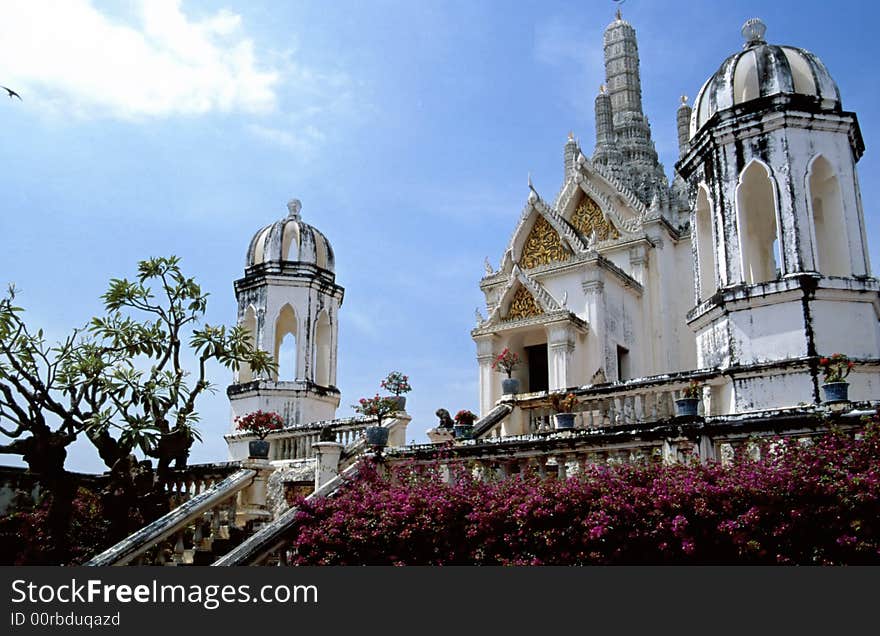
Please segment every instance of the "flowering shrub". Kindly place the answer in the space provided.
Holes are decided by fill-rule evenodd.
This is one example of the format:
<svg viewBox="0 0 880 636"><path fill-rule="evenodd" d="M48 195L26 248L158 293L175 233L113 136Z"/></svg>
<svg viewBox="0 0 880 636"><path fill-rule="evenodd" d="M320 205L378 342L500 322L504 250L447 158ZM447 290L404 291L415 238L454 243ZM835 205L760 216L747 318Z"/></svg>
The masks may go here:
<svg viewBox="0 0 880 636"><path fill-rule="evenodd" d="M385 379L381 381L381 387L386 390L397 396L411 391L412 387L408 382L408 377L397 371L392 371Z"/></svg>
<svg viewBox="0 0 880 636"><path fill-rule="evenodd" d="M388 415L397 411L397 403L394 399L387 397L381 397L377 394L372 398L361 398L358 405L353 406L356 412L369 417L376 417L377 421L380 425L383 418Z"/></svg>
<svg viewBox="0 0 880 636"><path fill-rule="evenodd" d="M703 384L695 380L691 380L687 387L682 391L682 398L689 399L700 399L702 396L702 392Z"/></svg>
<svg viewBox="0 0 880 636"><path fill-rule="evenodd" d="M522 363L518 354L509 350L508 348L505 348L502 353L498 355L492 365L493 370L499 370L505 372L508 378L510 378L513 370Z"/></svg>
<svg viewBox="0 0 880 636"><path fill-rule="evenodd" d="M841 382L849 375L854 365L845 354L836 353L829 357L820 357L819 364L823 367L824 383Z"/></svg>
<svg viewBox="0 0 880 636"><path fill-rule="evenodd" d="M284 422L280 415L274 412L266 412L259 410L243 416L239 416L235 418L236 430L251 434L256 436L262 440L271 432L283 428Z"/></svg>
<svg viewBox="0 0 880 636"><path fill-rule="evenodd" d="M558 413L571 413L578 404L577 396L572 393L565 394L559 393L554 393L550 395L550 403L552 408Z"/></svg>
<svg viewBox="0 0 880 636"><path fill-rule="evenodd" d="M390 475L379 474L374 464L363 464L360 474L333 497L303 502L290 544L294 564L560 564L880 564L880 428L872 423L859 440L835 431L806 445L787 439L765 442L760 461L749 459L748 453L738 453L731 465L655 465L591 466L584 473L565 480L543 479L531 472L500 480L480 481L464 468L448 483L441 480L439 467L418 473L414 468L398 468Z"/></svg>
<svg viewBox="0 0 880 636"><path fill-rule="evenodd" d="M455 423L461 425L472 425L476 421L477 415L472 412L468 410L459 410L454 417Z"/></svg>
<svg viewBox="0 0 880 636"><path fill-rule="evenodd" d="M70 546L69 563L59 563L51 561L50 547L55 541L48 523L52 494L31 510L15 510L0 517L0 565L79 565L114 543L110 538L110 524L99 497L84 487L79 487L72 502L67 536Z"/></svg>

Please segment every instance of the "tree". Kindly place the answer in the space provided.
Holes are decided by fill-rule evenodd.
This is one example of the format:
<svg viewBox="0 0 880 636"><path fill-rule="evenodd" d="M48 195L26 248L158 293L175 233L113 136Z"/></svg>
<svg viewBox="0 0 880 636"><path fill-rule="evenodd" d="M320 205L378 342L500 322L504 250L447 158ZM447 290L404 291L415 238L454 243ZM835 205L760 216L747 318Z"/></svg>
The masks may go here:
<svg viewBox="0 0 880 636"><path fill-rule="evenodd" d="M41 330L32 333L22 317L23 309L14 305L16 291L13 286L0 302L0 431L13 441L0 447L0 453L20 455L32 471L41 474L52 491L61 491L67 447L83 433L92 442L116 482L114 494L129 502L138 495L135 452L157 459L159 477L174 463L184 467L191 446L198 437L196 399L213 388L207 377L207 365L213 360L232 370L247 362L257 375L275 371L275 363L267 352L256 349L246 328L201 325L207 306L207 296L193 278L184 276L176 256L141 261L136 279L113 279L103 297L106 315L94 318L57 345L48 345ZM190 373L185 366L187 354L195 357L196 373ZM120 506L120 524L128 512L126 506Z"/></svg>

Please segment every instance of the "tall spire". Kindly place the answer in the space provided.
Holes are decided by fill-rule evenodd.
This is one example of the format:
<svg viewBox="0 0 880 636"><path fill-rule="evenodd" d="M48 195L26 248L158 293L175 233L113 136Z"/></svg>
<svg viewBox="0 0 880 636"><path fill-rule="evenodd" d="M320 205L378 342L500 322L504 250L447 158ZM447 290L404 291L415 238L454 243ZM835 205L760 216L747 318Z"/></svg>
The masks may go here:
<svg viewBox="0 0 880 636"><path fill-rule="evenodd" d="M604 50L606 78L614 111L621 114L627 112L642 113L638 47L635 30L630 24L623 20L618 12L617 19L607 27L604 36Z"/></svg>
<svg viewBox="0 0 880 636"><path fill-rule="evenodd" d="M666 187L666 180L651 138L650 126L643 112L640 77L638 47L635 29L622 18L618 10L617 19L607 26L604 35L604 48L607 94L602 90L596 100L596 120L597 142L593 160L608 165L620 163L619 169L621 177L647 206L651 202L658 187ZM609 117L613 133L608 129Z"/></svg>

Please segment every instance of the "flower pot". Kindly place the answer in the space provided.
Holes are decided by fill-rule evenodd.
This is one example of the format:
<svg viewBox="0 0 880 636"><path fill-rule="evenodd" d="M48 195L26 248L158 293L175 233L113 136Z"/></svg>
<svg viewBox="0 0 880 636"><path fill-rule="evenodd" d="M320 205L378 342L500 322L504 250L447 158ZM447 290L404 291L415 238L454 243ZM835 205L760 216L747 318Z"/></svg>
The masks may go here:
<svg viewBox="0 0 880 636"><path fill-rule="evenodd" d="M848 401L848 392L849 382L830 382L822 385L825 396L825 402L829 403L842 402Z"/></svg>
<svg viewBox="0 0 880 636"><path fill-rule="evenodd" d="M267 459L270 448L270 443L265 440L253 440L249 442L249 457L255 459Z"/></svg>
<svg viewBox="0 0 880 636"><path fill-rule="evenodd" d="M676 416L682 417L687 416L693 417L698 415L698 406L700 402L700 398L680 398L675 401Z"/></svg>
<svg viewBox="0 0 880 636"><path fill-rule="evenodd" d="M379 426L373 426L366 428L365 433L366 445L374 447L384 447L387 445L389 434L389 429Z"/></svg>
<svg viewBox="0 0 880 636"><path fill-rule="evenodd" d="M396 402L396 411L405 411L406 401L406 396L400 395L396 396L390 396L389 399Z"/></svg>
<svg viewBox="0 0 880 636"><path fill-rule="evenodd" d="M515 378L504 378L502 381L502 386L503 394L507 395L519 393L520 383L519 379Z"/></svg>
<svg viewBox="0 0 880 636"><path fill-rule="evenodd" d="M456 439L464 439L469 438L473 430L473 423L468 424L454 424L453 429L454 435Z"/></svg>
<svg viewBox="0 0 880 636"><path fill-rule="evenodd" d="M557 413L555 416L555 426L557 430L568 430L574 428L575 420L575 413Z"/></svg>

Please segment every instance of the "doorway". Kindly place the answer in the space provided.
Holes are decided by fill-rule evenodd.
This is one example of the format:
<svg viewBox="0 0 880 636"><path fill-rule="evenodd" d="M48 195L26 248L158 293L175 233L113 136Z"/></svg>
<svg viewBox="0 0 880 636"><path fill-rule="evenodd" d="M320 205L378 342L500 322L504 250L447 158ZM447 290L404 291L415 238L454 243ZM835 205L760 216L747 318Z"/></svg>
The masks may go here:
<svg viewBox="0 0 880 636"><path fill-rule="evenodd" d="M548 391L549 387L548 356L548 349L547 344L539 344L541 345L528 346L524 347L527 361L528 371L528 385L526 389L529 392Z"/></svg>

